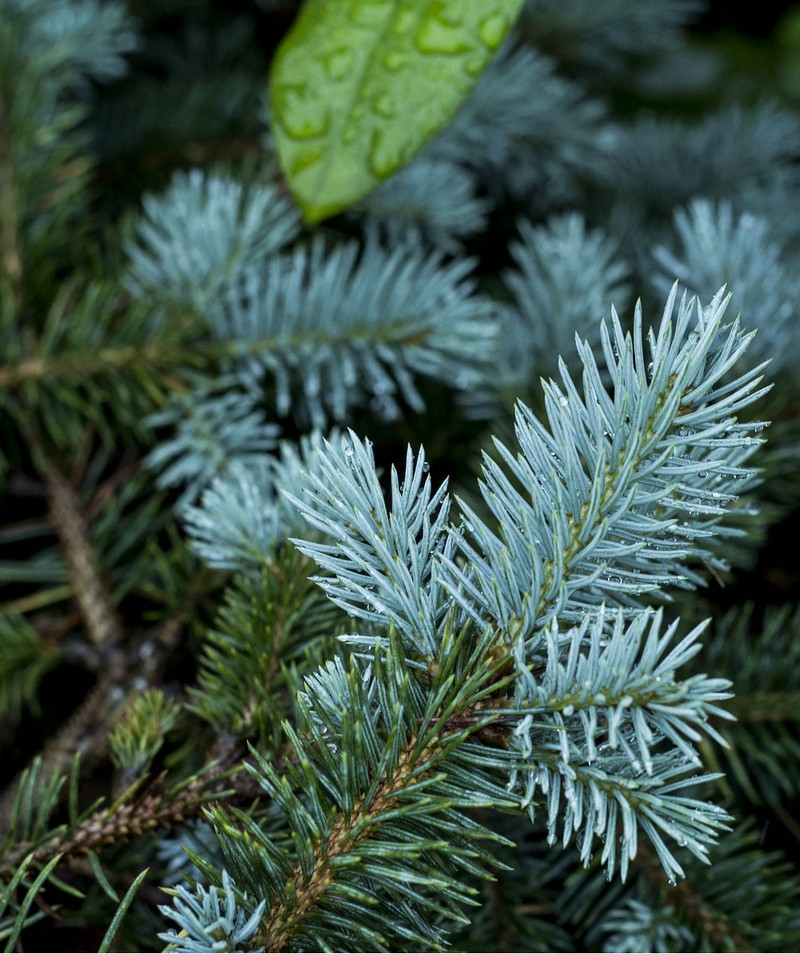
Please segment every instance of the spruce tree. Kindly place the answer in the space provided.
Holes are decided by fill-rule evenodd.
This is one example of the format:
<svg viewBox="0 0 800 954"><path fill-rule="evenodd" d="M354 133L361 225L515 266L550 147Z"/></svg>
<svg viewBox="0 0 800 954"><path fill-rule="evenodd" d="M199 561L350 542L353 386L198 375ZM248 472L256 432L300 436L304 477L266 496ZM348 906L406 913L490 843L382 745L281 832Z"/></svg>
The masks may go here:
<svg viewBox="0 0 800 954"><path fill-rule="evenodd" d="M779 541L796 527L800 496L797 356L800 352L800 99L788 25L767 98L702 30L704 6L695 0L346 1L0 0L0 744L0 937L6 950L329 951L782 951L799 947L800 632L796 556Z"/></svg>

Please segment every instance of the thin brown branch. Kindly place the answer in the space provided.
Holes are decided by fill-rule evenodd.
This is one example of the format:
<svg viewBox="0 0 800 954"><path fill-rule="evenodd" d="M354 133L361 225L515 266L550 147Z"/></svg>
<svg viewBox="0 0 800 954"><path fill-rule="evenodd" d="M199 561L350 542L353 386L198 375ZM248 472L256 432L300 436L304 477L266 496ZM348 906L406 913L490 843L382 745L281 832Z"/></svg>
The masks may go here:
<svg viewBox="0 0 800 954"><path fill-rule="evenodd" d="M13 390L28 382L63 376L92 376L132 367L144 369L172 369L180 365L189 366L198 364L197 356L185 348L150 345L143 346L128 344L102 348L92 353L72 353L56 356L38 356L25 359L14 365L0 368L0 389Z"/></svg>
<svg viewBox="0 0 800 954"><path fill-rule="evenodd" d="M73 593L82 614L89 637L98 650L121 643L123 639L123 629L97 565L89 533L88 521L77 493L62 471L49 460L45 466L43 475L48 488L50 516L62 546Z"/></svg>
<svg viewBox="0 0 800 954"><path fill-rule="evenodd" d="M108 704L110 691L120 674L107 671L78 709L57 734L46 743L41 753L42 764L46 775L52 775L63 772L67 768L76 752L89 749L99 725L104 725ZM22 775L20 772L0 795L0 833L6 828Z"/></svg>
<svg viewBox="0 0 800 954"><path fill-rule="evenodd" d="M204 368L222 359L233 357L243 358L284 349L291 349L307 346L310 342L308 328L289 335L281 332L253 341L195 341L191 345L125 344L100 348L93 352L71 352L63 354L31 357L9 366L0 368L0 390L16 390L27 382L70 376L94 376L116 371L132 369L182 373L191 368ZM354 341L380 338L399 345L414 346L424 341L427 335L403 319L388 327L380 335L366 326L351 329L350 338ZM320 332L315 340L323 345L330 341L330 334ZM174 385L178 389L182 382L176 378Z"/></svg>
<svg viewBox="0 0 800 954"><path fill-rule="evenodd" d="M126 803L99 809L88 816L70 832L60 834L44 842L33 850L33 865L44 866L57 855L62 855L65 863L112 846L124 843L153 831L173 828L195 818L201 817L205 808L213 801L251 801L257 793L249 773L241 773L226 779L221 768L217 767L209 773L198 778L173 795L159 790L164 776L155 779L145 792ZM8 880L21 862L34 848L29 842L18 842L7 851L0 866L0 880Z"/></svg>
<svg viewBox="0 0 800 954"><path fill-rule="evenodd" d="M354 807L347 817L341 814L327 841L318 845L315 854L313 870L309 877L298 864L286 885L285 900L274 906L262 925L259 936L267 951L279 952L285 949L295 928L310 912L332 883L332 867L336 858L348 851L352 851L358 843L371 835L382 814L394 808L411 772L417 765L425 763L432 753L431 748L427 747L416 754L417 737L412 735L404 748L392 778L383 780L369 801L364 797Z"/></svg>
<svg viewBox="0 0 800 954"><path fill-rule="evenodd" d="M127 706L131 696L160 683L163 676L163 662L174 648L196 602L205 591L208 575L204 573L189 586L183 604L173 616L135 641L127 638L98 568L89 534L87 517L77 493L62 471L40 452L50 505L50 516L62 546L69 573L71 589L90 639L97 669L102 674L95 687L71 718L45 745L41 755L44 773L49 776L65 772L77 751L95 760L107 750L110 728ZM22 773L0 795L0 832L6 825Z"/></svg>
<svg viewBox="0 0 800 954"><path fill-rule="evenodd" d="M11 137L10 120L7 108L0 107L0 274L8 283L15 301L20 305L23 295L23 270L18 237L18 197L16 189Z"/></svg>

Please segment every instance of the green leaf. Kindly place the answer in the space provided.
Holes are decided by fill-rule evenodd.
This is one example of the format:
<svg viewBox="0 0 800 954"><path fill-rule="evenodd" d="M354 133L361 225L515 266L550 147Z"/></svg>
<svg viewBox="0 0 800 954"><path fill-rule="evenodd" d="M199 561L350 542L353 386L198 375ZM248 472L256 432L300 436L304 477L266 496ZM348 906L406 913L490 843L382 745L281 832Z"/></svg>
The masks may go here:
<svg viewBox="0 0 800 954"><path fill-rule="evenodd" d="M346 209L406 163L453 116L507 34L522 5L522 0L308 0L276 53L271 70L270 103L280 159L291 188L307 222L315 222Z"/></svg>

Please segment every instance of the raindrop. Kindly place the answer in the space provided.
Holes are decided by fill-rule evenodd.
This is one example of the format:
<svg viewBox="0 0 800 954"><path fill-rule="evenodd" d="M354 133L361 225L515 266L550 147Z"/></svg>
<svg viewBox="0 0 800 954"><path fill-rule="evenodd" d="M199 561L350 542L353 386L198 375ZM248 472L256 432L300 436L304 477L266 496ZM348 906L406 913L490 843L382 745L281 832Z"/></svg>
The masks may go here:
<svg viewBox="0 0 800 954"><path fill-rule="evenodd" d="M407 8L399 11L394 22L393 31L396 34L401 35L408 32L413 26L416 19L414 9Z"/></svg>
<svg viewBox="0 0 800 954"><path fill-rule="evenodd" d="M357 0L349 6L349 14L352 21L357 25L370 28L382 26L388 14L392 13L392 5L388 4L383 0Z"/></svg>
<svg viewBox="0 0 800 954"><path fill-rule="evenodd" d="M475 58L466 60L464 67L466 73L470 76L478 76L484 69L486 64L484 59L480 56Z"/></svg>
<svg viewBox="0 0 800 954"><path fill-rule="evenodd" d="M396 71L401 69L407 64L409 59L408 55L399 51L392 51L384 56L384 63L387 68L392 71Z"/></svg>
<svg viewBox="0 0 800 954"><path fill-rule="evenodd" d="M394 116L396 112L396 106L394 98L390 93L383 93L374 101L373 108L376 113L385 118L390 118Z"/></svg>
<svg viewBox="0 0 800 954"><path fill-rule="evenodd" d="M322 103L316 103L295 90L286 90L279 88L279 94L282 107L280 114L282 122L289 136L295 139L307 139L323 135L328 131L329 121L327 108Z"/></svg>
<svg viewBox="0 0 800 954"><path fill-rule="evenodd" d="M373 143L369 158L370 169L377 178L382 179L386 178L399 168L407 157L407 149L403 143L392 141L392 137L378 134Z"/></svg>
<svg viewBox="0 0 800 954"><path fill-rule="evenodd" d="M332 80L336 81L344 79L350 71L353 64L353 52L347 47L343 46L326 55L323 62L328 76Z"/></svg>
<svg viewBox="0 0 800 954"><path fill-rule="evenodd" d="M491 50L495 50L500 44L506 32L506 19L499 13L494 13L482 21L479 26L479 35L486 46Z"/></svg>
<svg viewBox="0 0 800 954"><path fill-rule="evenodd" d="M472 52L472 48L459 27L449 25L434 17L427 17L422 24L416 35L415 41L418 48L421 52L426 53L454 55Z"/></svg>
<svg viewBox="0 0 800 954"><path fill-rule="evenodd" d="M319 147L307 147L297 148L291 158L290 163L290 168L293 174L297 175L304 170L320 162L323 157L323 149Z"/></svg>

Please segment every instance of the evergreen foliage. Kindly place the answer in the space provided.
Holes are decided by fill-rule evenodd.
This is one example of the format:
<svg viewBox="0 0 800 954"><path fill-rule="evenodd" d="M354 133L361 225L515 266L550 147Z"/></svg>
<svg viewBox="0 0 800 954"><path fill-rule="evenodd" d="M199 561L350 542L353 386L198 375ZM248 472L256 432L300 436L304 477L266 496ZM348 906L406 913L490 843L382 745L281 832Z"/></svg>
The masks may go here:
<svg viewBox="0 0 800 954"><path fill-rule="evenodd" d="M677 256L660 247L655 253L662 270L655 278L662 290L672 276L679 278L683 285L702 295L724 285L730 287L737 299L737 310L749 316L750 326L758 331L753 348L761 357L771 360L775 374L784 362L790 362L789 373L792 369L792 355L798 347L798 279L779 242L772 237L769 221L748 213L735 216L731 204L726 202L715 206L705 200L694 200L687 209L675 213L675 230L680 244Z"/></svg>
<svg viewBox="0 0 800 954"><path fill-rule="evenodd" d="M261 0L234 16L220 0L0 0L0 746L0 939L6 949L221 951L337 950L776 951L800 947L797 802L800 795L800 618L797 553L779 542L798 528L798 225L800 126L796 102L704 99L681 111L675 64L697 44L698 0L529 0L509 38L453 119L389 179L323 226L304 224L276 157L276 124L265 108L270 60L298 5ZM305 209L340 200L320 194Z"/></svg>

